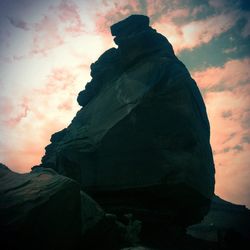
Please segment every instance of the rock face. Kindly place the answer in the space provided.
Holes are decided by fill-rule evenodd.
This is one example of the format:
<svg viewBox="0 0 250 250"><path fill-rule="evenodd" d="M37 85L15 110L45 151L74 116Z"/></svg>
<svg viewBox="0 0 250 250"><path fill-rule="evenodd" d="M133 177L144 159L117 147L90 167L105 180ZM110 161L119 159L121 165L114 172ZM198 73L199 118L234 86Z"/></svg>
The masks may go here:
<svg viewBox="0 0 250 250"><path fill-rule="evenodd" d="M43 250L48 249L117 249L124 245L134 244L138 240L138 236L140 229L140 222L131 219L125 224L117 220L117 216L110 214L106 214L100 206L90 197L80 189L79 184L69 178L59 175L52 169L37 168L29 174L20 174L10 171L7 167L0 163L0 225L1 245L5 247L4 249L39 249Z"/></svg>
<svg viewBox="0 0 250 250"><path fill-rule="evenodd" d="M211 203L210 211L199 224L193 225L189 227L187 232L194 237L197 238L209 241L217 242L225 247L231 247L235 249L239 247L239 242L247 241L249 246L250 240L250 210L243 205L237 205L226 201L217 196L214 196Z"/></svg>
<svg viewBox="0 0 250 250"><path fill-rule="evenodd" d="M106 211L118 214L131 212L146 223L165 223L185 226L197 222L203 218L209 207L210 199L214 191L214 165L209 140L210 135L209 124L204 103L198 88L185 66L175 56L171 45L166 38L150 27L148 17L139 15L133 15L111 27L111 32L118 47L107 50L91 67L91 73L92 79L80 93L77 100L82 107L68 127L52 136L50 145L46 146L46 153L42 160L42 166L52 168L60 173L78 181L83 189L87 191Z"/></svg>
<svg viewBox="0 0 250 250"><path fill-rule="evenodd" d="M29 174L18 174L11 171L7 168L1 165L0 168L0 231L2 242L6 244L6 249L16 249L20 249L24 246L32 246L40 249L56 249L61 246L69 247L76 244L81 232L81 212L80 187L76 182L66 177L58 175L54 170L50 169L37 170Z"/></svg>

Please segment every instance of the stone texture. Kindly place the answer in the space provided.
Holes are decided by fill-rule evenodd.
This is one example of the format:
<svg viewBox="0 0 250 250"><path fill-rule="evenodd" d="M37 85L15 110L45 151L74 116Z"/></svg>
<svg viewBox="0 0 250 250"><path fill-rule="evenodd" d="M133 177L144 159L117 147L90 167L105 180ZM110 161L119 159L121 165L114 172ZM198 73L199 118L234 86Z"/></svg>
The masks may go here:
<svg viewBox="0 0 250 250"><path fill-rule="evenodd" d="M118 249L123 246L128 245L132 245L138 241L138 237L140 230L140 222L131 218L125 223L118 221L117 216L110 214L106 214L103 210L92 198L82 191L80 191L80 186L74 181L66 177L57 174L54 170L37 167L30 173L26 174L18 174L11 171L4 165L0 163L0 226L1 244L6 247L5 249L65 249L104 249Z"/></svg>
<svg viewBox="0 0 250 250"><path fill-rule="evenodd" d="M0 165L0 232L2 241L1 243L6 245L6 249L21 249L28 246L34 249L56 249L65 246L65 248L77 244L81 231L81 220L80 187L76 182L66 177L61 176L51 169L43 169L39 168L31 173L27 174L18 174L11 171L7 168Z"/></svg>
<svg viewBox="0 0 250 250"><path fill-rule="evenodd" d="M165 37L158 33L148 25L148 17L136 15L117 23L111 27L112 34L116 36L114 40L118 47L109 49L91 66L91 73L92 79L79 94L78 101L82 108L76 115L69 126L62 131L52 136L51 144L46 147L46 153L42 160L42 166L52 168L60 173L78 181L84 189L108 212L117 214L132 213L146 224L151 225L155 223L184 226L200 221L208 211L210 200L214 191L214 167L212 154L209 141L210 133L209 124L204 103L198 88L185 66L175 56L171 45Z"/></svg>
<svg viewBox="0 0 250 250"><path fill-rule="evenodd" d="M211 207L209 212L199 224L193 225L189 227L187 232L194 237L208 241L212 241L218 243L224 247L231 247L235 249L239 247L239 242L246 242L250 243L250 210L243 205L237 205L224 200L217 196L214 196L212 200Z"/></svg>

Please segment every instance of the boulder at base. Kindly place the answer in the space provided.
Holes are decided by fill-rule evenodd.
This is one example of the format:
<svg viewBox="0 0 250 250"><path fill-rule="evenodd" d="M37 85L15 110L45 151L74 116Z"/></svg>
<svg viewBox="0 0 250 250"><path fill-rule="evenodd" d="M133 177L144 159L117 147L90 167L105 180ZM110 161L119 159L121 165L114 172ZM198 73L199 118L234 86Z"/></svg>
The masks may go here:
<svg viewBox="0 0 250 250"><path fill-rule="evenodd" d="M112 48L103 53L97 61L91 65L91 73L92 79L79 94L77 99L82 108L76 115L68 127L52 136L50 145L46 146L46 153L42 160L42 166L52 168L60 173L78 181L85 190L108 212L118 214L131 213L137 216L143 223L186 226L200 221L209 209L210 200L214 191L214 163L209 141L210 131L206 110L202 97L196 84L183 64L176 57L171 45L165 37L149 26L149 18L141 15L133 15L111 27L111 31L118 48Z"/></svg>
<svg viewBox="0 0 250 250"><path fill-rule="evenodd" d="M24 174L20 174L12 172L4 165L0 163L0 226L1 244L7 249L38 249L43 250L47 249L51 250L64 249L118 249L122 246L135 243L138 239L138 235L140 230L140 222L131 219L125 224L117 220L117 216L110 214L106 214L100 206L90 197L80 189L79 184L69 178L59 175L52 169L37 168L30 173Z"/></svg>
<svg viewBox="0 0 250 250"><path fill-rule="evenodd" d="M217 196L214 196L211 203L210 211L199 224L193 225L188 228L187 233L191 235L196 238L212 242L215 242L223 248L228 249L248 249L246 248L241 248L245 242L245 246L250 245L250 210L243 205L237 205L224 200Z"/></svg>
<svg viewBox="0 0 250 250"><path fill-rule="evenodd" d="M20 174L12 172L1 164L0 169L0 232L2 241L6 244L7 249L23 249L29 247L35 249L57 249L61 246L65 246L66 250L70 245L74 246L77 242L81 233L81 206L80 187L76 182L66 177L59 175L52 169L40 169L27 174Z"/></svg>
<svg viewBox="0 0 250 250"><path fill-rule="evenodd" d="M48 169L38 168L34 171L28 174L20 174L12 172L5 166L0 163L0 231L2 243L8 249L74 249L79 242L81 235L94 227L103 218L104 213L98 205L88 196L82 191L80 195L80 187L78 183L66 177L59 175L52 169Z"/></svg>

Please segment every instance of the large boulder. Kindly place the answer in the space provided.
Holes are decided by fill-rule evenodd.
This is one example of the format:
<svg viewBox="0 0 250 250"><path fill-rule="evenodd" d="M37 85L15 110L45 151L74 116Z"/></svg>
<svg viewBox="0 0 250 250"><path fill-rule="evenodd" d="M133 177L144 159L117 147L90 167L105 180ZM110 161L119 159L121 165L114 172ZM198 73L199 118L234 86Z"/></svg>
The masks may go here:
<svg viewBox="0 0 250 250"><path fill-rule="evenodd" d="M66 177L59 175L52 169L40 169L28 174L19 174L11 171L6 167L0 164L0 234L3 241L2 244L6 244L6 249L21 249L27 245L34 249L57 249L63 246L68 249L78 243L81 232L81 207L80 186L74 181Z"/></svg>
<svg viewBox="0 0 250 250"><path fill-rule="evenodd" d="M53 169L36 168L31 173L23 174L14 173L5 166L0 163L0 225L1 245L5 247L4 249L39 249L43 250L48 249L54 250L59 249L118 249L123 246L133 244L138 241L138 235L140 231L140 222L131 218L127 223L119 221L115 215L106 213L91 197L81 190L79 184L69 178L59 175Z"/></svg>
<svg viewBox="0 0 250 250"><path fill-rule="evenodd" d="M239 205L226 201L215 195L212 199L210 210L203 220L198 224L193 225L188 228L187 233L191 235L196 238L212 242L215 242L225 248L240 249L240 245L246 243L246 245L250 245L250 210L243 205Z"/></svg>
<svg viewBox="0 0 250 250"><path fill-rule="evenodd" d="M68 127L52 136L51 144L46 147L46 153L42 160L42 166L52 168L60 173L78 181L83 189L87 191L106 211L118 214L132 213L144 222L150 224L159 223L185 226L200 221L209 209L210 200L214 191L214 166L212 153L209 142L210 134L209 124L203 99L195 82L184 65L176 57L171 45L166 38L150 27L148 16L134 15L110 27L112 34L116 36L114 40L118 47L109 49L91 66L91 73L92 79L80 93L78 97L78 101L82 108L76 115Z"/></svg>

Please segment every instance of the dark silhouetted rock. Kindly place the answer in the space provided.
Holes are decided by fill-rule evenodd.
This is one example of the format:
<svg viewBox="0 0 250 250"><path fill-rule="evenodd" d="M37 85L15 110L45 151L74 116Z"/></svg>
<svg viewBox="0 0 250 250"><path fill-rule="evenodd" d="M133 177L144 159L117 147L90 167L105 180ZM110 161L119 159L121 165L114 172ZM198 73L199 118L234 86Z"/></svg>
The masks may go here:
<svg viewBox="0 0 250 250"><path fill-rule="evenodd" d="M171 45L165 37L158 33L148 25L148 17L136 15L128 18L111 27L118 48L112 48L104 53L91 67L91 73L92 79L78 97L79 104L83 106L67 128L65 132L59 134L46 149L46 153L42 160L42 166L52 168L60 173L78 181L83 189L103 207L105 211L119 215L131 213L142 221L142 235L147 238L155 224L161 233L164 228L173 225L182 227L199 222L208 211L211 197L214 191L214 164L209 141L210 133L209 124L204 103L198 88L185 66L175 56Z"/></svg>
<svg viewBox="0 0 250 250"><path fill-rule="evenodd" d="M149 28L149 19L147 16L139 15L130 15L125 21L123 20L111 26L111 34L114 36L123 36L127 37L128 36L132 34L130 33L137 33L144 30Z"/></svg>
<svg viewBox="0 0 250 250"><path fill-rule="evenodd" d="M244 241L249 247L250 243L250 210L245 207L246 206L233 204L222 199L215 195L212 200L211 207L209 212L199 224L193 225L189 227L187 232L194 237L208 241L216 242L224 249L243 249L245 248L240 248L239 244L244 245Z"/></svg>
<svg viewBox="0 0 250 250"><path fill-rule="evenodd" d="M15 173L6 168L0 167L0 233L2 241L1 244L6 244L6 249L25 249L22 247L34 247L33 249L56 249L61 246L69 247L75 245L79 239L81 231L81 218L80 187L76 182L66 177L58 175L54 170L37 168L37 170L28 174L21 174Z"/></svg>
<svg viewBox="0 0 250 250"><path fill-rule="evenodd" d="M130 219L128 223L123 223L119 221L115 215L105 213L101 207L90 197L80 189L79 184L68 178L57 174L54 170L37 167L29 174L20 174L12 172L4 165L0 163L0 226L1 244L5 246L5 249L74 249L118 249L123 246L128 245L132 245L138 241L138 236L140 232L140 221Z"/></svg>

